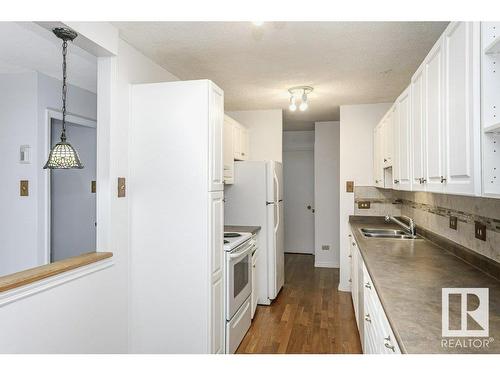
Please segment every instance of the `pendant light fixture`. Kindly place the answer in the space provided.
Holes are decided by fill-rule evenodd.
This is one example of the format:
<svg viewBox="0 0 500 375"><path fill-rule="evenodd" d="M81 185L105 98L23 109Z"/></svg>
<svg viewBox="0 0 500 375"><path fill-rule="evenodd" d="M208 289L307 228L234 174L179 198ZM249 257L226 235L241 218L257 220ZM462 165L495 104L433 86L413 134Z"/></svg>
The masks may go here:
<svg viewBox="0 0 500 375"><path fill-rule="evenodd" d="M304 111L308 109L308 94L313 91L313 87L309 86L296 86L287 90L290 94L290 103L289 108L292 112L296 111L297 107L297 98L300 98L301 101L299 107L298 107L300 111Z"/></svg>
<svg viewBox="0 0 500 375"><path fill-rule="evenodd" d="M62 62L63 73L62 96L62 130L59 142L51 149L47 162L43 168L46 169L81 169L84 167L79 158L77 151L66 140L66 96L67 92L66 75L66 65L67 43L68 41L72 41L76 38L78 34L72 30L67 28L56 28L52 30L54 34L63 41L62 48L63 64Z"/></svg>

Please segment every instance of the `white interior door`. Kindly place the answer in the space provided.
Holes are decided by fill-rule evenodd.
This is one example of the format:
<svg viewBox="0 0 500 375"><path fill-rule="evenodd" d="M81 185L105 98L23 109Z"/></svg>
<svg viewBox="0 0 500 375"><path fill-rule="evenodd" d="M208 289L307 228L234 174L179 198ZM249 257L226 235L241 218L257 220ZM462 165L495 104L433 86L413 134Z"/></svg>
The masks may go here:
<svg viewBox="0 0 500 375"><path fill-rule="evenodd" d="M51 189L50 196L50 223L51 262L56 261L96 250L96 194L91 191L92 181L96 181L96 128L67 123L67 130L68 140L77 151L84 166L84 169L51 170L50 185ZM51 146L59 141L62 123L60 120L53 119L51 125Z"/></svg>
<svg viewBox="0 0 500 375"><path fill-rule="evenodd" d="M314 216L313 212L314 206L314 150L298 150L296 151L287 151L283 152L284 210L284 229L285 233L284 248L285 252L314 254Z"/></svg>

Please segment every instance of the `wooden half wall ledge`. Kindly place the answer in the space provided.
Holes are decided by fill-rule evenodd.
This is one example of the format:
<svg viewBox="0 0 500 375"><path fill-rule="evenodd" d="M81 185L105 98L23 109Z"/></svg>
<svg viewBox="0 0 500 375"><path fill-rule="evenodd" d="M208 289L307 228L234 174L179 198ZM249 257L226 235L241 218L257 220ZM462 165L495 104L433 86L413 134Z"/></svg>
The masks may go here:
<svg viewBox="0 0 500 375"><path fill-rule="evenodd" d="M113 256L113 252L90 252L45 265L37 267L0 277L0 293L7 291L56 275L84 266L109 258Z"/></svg>

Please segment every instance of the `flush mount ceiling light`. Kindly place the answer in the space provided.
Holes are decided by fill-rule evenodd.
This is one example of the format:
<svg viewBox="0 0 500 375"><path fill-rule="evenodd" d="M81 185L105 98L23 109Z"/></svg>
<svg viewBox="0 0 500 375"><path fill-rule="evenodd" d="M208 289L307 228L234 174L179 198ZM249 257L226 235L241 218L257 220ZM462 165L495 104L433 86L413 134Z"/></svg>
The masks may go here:
<svg viewBox="0 0 500 375"><path fill-rule="evenodd" d="M297 98L300 98L301 102L299 106L299 111L303 111L307 110L308 106L308 94L313 91L313 87L309 86L296 86L287 90L290 94L290 103L289 108L292 112L296 111L297 107Z"/></svg>
<svg viewBox="0 0 500 375"><path fill-rule="evenodd" d="M62 98L62 130L60 138L60 142L55 145L51 150L47 161L43 169L82 169L83 167L76 150L72 147L70 143L66 142L66 95L67 91L66 76L66 66L67 40L72 41L76 38L78 34L72 30L67 28L56 28L52 30L54 34L63 41L62 48L63 61L62 65L63 71Z"/></svg>
<svg viewBox="0 0 500 375"><path fill-rule="evenodd" d="M265 23L262 21L254 21L251 23L255 26L259 27L263 25Z"/></svg>

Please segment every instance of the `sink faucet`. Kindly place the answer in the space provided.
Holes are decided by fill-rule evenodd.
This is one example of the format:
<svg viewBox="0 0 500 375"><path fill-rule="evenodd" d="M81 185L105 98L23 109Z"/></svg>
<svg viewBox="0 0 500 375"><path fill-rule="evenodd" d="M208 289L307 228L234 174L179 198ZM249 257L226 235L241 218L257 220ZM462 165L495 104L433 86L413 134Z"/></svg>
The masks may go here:
<svg viewBox="0 0 500 375"><path fill-rule="evenodd" d="M409 225L407 225L395 217L393 216L386 215L385 220L387 222L391 222L391 221L397 224L412 235L413 236L417 235L416 234L416 229L414 220L412 218L405 216L401 216L401 217L406 219L409 221Z"/></svg>

